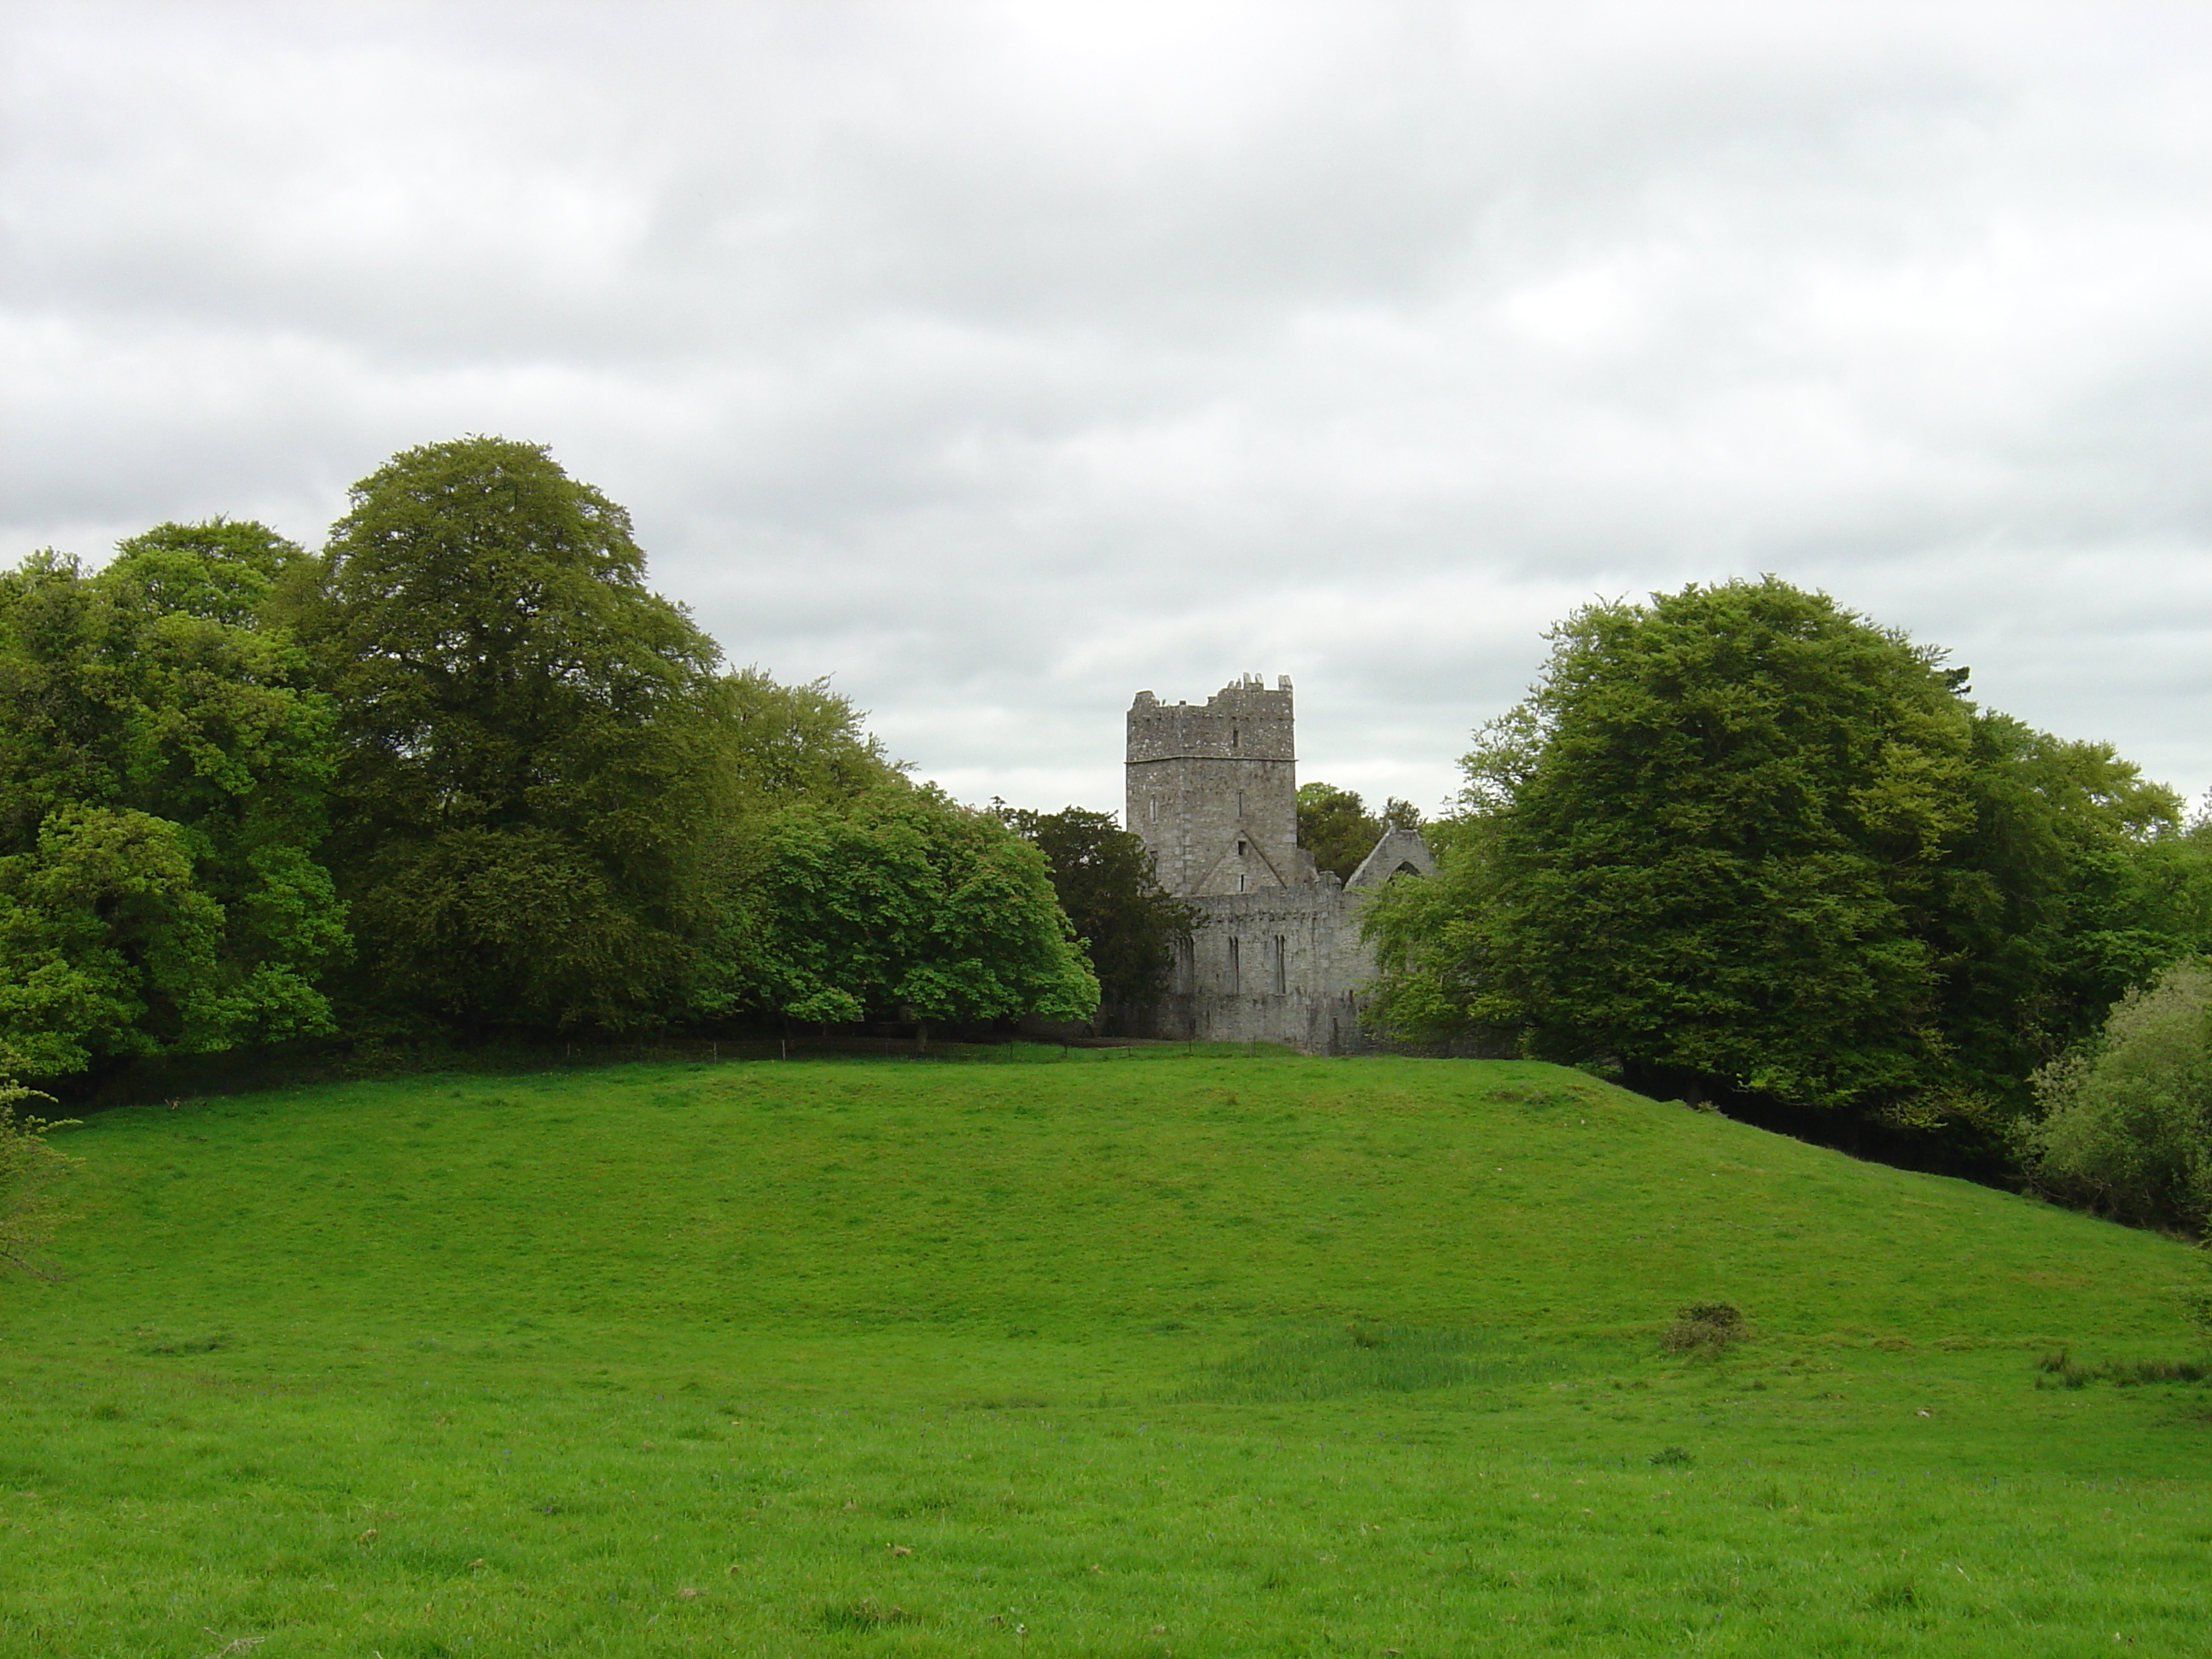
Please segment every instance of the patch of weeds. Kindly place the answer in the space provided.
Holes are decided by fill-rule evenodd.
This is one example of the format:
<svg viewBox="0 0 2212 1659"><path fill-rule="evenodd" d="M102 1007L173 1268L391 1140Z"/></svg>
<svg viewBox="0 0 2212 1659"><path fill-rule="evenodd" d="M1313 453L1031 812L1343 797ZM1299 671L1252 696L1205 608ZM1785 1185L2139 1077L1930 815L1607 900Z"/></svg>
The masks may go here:
<svg viewBox="0 0 2212 1659"><path fill-rule="evenodd" d="M141 1332L140 1335L144 1338L136 1352L147 1356L173 1356L210 1353L237 1346L237 1339L230 1333L217 1333L198 1338L170 1337L150 1332Z"/></svg>
<svg viewBox="0 0 2212 1659"><path fill-rule="evenodd" d="M2104 1380L2123 1387L2152 1383L2197 1383L2212 1379L2212 1359L2200 1361L2158 1359L2088 1365L2074 1359L2066 1350L2044 1355L2037 1363L2037 1387L2050 1387L2052 1381L2069 1389L2081 1389L2094 1380Z"/></svg>
<svg viewBox="0 0 2212 1659"><path fill-rule="evenodd" d="M1591 1097L1581 1091L1564 1087L1521 1085L1491 1091L1488 1098L1492 1103L1517 1104L1536 1109L1586 1108L1591 1104Z"/></svg>
<svg viewBox="0 0 2212 1659"><path fill-rule="evenodd" d="M1900 1611L1916 1607L1921 1599L1915 1581L1910 1577L1896 1577L1878 1586L1865 1597L1865 1605L1869 1611Z"/></svg>
<svg viewBox="0 0 2212 1659"><path fill-rule="evenodd" d="M1749 1335L1750 1328L1741 1312L1730 1304L1713 1302L1692 1304L1681 1309L1662 1337L1662 1346L1673 1352L1718 1352L1735 1345Z"/></svg>
<svg viewBox="0 0 2212 1659"><path fill-rule="evenodd" d="M862 1597L854 1601L832 1604L823 1610L820 1621L824 1628L832 1632L866 1632L888 1626L918 1623L918 1616L896 1604L884 1604L871 1597Z"/></svg>
<svg viewBox="0 0 2212 1659"><path fill-rule="evenodd" d="M1694 1459L1687 1449L1678 1445L1669 1445L1648 1456L1647 1462L1655 1467L1686 1467L1693 1464Z"/></svg>

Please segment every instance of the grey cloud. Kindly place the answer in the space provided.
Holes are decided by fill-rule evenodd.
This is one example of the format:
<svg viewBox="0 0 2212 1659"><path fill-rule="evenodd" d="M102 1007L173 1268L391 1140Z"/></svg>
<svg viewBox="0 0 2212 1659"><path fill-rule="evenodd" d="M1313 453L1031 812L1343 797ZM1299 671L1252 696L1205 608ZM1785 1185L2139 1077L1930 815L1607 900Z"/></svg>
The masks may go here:
<svg viewBox="0 0 2212 1659"><path fill-rule="evenodd" d="M18 7L8 14L0 205L0 519L10 556L49 539L89 552L158 517L254 513L310 543L386 452L470 429L537 439L633 508L662 587L690 601L736 660L838 678L902 752L969 796L1115 805L1121 710L1137 685L1195 698L1243 668L1297 677L1309 773L1435 804L1473 726L1514 698L1542 659L1541 628L1587 599L1771 569L1959 650L1990 700L2068 734L2105 736L2193 793L2212 780L2204 446L2208 409L2206 26L2179 10L1357 5L1199 8L763 5L743 7Z"/></svg>

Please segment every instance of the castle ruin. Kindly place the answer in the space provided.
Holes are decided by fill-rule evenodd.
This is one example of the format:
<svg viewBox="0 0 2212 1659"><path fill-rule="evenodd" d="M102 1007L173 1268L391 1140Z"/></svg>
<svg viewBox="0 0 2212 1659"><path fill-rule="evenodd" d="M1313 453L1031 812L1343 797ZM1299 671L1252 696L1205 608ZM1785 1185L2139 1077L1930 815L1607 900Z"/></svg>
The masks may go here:
<svg viewBox="0 0 2212 1659"><path fill-rule="evenodd" d="M1160 702L1150 690L1138 692L1127 715L1126 825L1145 841L1163 889L1194 906L1205 919L1176 960L1170 990L1145 1022L1158 1036L1195 1040L1279 1042L1312 1054L1346 1054L1369 1046L1359 1021L1360 989L1375 972L1372 955L1360 934L1359 916L1366 898L1395 874L1429 875L1434 861L1418 833L1389 829L1347 882L1316 867L1312 854L1297 845L1293 695L1287 676L1269 690L1259 676L1247 674L1200 705Z"/></svg>

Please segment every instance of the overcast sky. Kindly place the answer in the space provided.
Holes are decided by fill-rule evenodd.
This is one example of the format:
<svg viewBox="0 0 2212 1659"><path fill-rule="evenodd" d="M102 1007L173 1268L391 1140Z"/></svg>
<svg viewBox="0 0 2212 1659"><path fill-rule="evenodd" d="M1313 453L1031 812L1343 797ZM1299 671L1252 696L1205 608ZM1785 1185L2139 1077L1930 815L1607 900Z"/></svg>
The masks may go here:
<svg viewBox="0 0 2212 1659"><path fill-rule="evenodd" d="M1635 4L0 4L0 558L50 544L91 558L159 520L252 515L316 546L352 483L398 448L477 431L535 441L633 511L659 589L689 604L732 658L794 679L831 674L896 751L965 799L1119 808L1121 714L1136 689L1199 701L1243 670L1296 678L1303 775L1437 805L1474 726L1515 701L1542 660L1544 628L1583 601L1768 570L1954 652L1984 701L2066 736L2104 738L2192 798L2212 770L2212 9Z"/></svg>

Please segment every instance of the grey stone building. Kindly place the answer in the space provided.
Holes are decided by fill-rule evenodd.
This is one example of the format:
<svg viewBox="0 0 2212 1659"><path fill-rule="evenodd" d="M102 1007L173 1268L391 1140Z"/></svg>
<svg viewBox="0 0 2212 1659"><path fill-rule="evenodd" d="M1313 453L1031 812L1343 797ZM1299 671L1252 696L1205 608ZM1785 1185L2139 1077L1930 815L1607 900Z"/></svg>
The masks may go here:
<svg viewBox="0 0 2212 1659"><path fill-rule="evenodd" d="M1126 824L1146 842L1162 887L1200 908L1206 919L1176 964L1170 992L1143 1022L1161 1037L1280 1042L1314 1054L1343 1054L1368 1047L1358 1018L1361 987L1373 975L1373 957L1360 937L1359 915L1368 895L1395 874L1429 875L1434 862L1420 836L1407 830L1387 832L1347 882L1341 883L1297 845L1293 695L1287 676L1271 689L1248 674L1200 704L1161 702L1149 691L1139 691L1127 714Z"/></svg>

